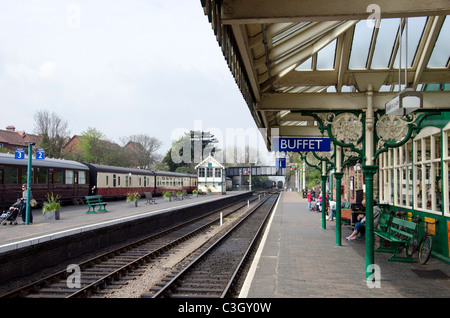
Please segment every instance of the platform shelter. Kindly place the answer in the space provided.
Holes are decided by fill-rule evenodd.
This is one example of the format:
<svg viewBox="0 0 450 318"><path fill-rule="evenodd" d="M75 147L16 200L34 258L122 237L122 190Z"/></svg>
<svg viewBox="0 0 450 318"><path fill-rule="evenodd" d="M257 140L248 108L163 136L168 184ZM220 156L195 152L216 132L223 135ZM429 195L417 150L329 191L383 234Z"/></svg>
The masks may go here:
<svg viewBox="0 0 450 318"><path fill-rule="evenodd" d="M450 118L450 51L447 38L450 31L450 2L435 0L431 1L411 0L406 7L402 2L381 0L377 2L353 0L335 1L299 1L291 0L271 1L201 0L202 7L210 22L225 58L258 128L263 132L268 150L274 150L274 137L329 137L332 142L331 151L302 153L306 163L321 169L323 189L334 180L332 188L339 189L350 180L347 167L360 166L361 187L366 203L366 269L372 268L374 260L373 207L375 197L385 201L389 209L402 209L411 214L437 219L439 226L435 234L437 245L433 247L433 254L450 263L450 196L448 174L448 134ZM337 217L340 217L345 191L335 191L338 204ZM336 226L336 246L341 244L340 227ZM366 278L374 273L366 271ZM322 217L322 227L327 227Z"/></svg>

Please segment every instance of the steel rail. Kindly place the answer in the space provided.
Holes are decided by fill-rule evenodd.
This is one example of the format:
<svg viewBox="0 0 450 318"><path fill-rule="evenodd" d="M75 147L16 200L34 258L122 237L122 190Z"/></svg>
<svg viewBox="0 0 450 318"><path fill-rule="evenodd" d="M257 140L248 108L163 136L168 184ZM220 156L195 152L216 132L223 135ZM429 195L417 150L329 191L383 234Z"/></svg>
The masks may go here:
<svg viewBox="0 0 450 318"><path fill-rule="evenodd" d="M93 293L98 289L107 284L106 282L113 280L128 272L142 263L146 263L159 254L175 246L206 229L219 221L220 217L216 217L211 221L177 238L172 240L164 245L131 261L115 270L73 292L68 295L63 296L67 298L86 297ZM241 201L229 204L223 208L217 209L209 213L147 237L120 247L114 250L88 260L78 265L82 272L107 260L111 260L115 257L139 247L149 243L159 238L165 237L171 233L195 223L227 209L234 208L227 212L225 216L235 212L247 205L247 199ZM0 298L5 298L22 297L49 286L55 282L66 280L68 275L67 270L61 270L56 273L43 278L0 296ZM257 194L250 199L253 201L257 199ZM60 291L66 295L67 292ZM48 295L42 297L52 297Z"/></svg>
<svg viewBox="0 0 450 318"><path fill-rule="evenodd" d="M193 268L207 257L228 238L234 233L236 229L240 228L254 212L270 199L272 196L264 199L251 209L247 215L238 222L210 246L199 255L186 266L182 269L154 294L150 294L150 293L142 295L142 297L160 298L165 297L170 297L172 293L176 290L181 283L180 283ZM240 259L239 264L234 270L230 278L225 285L219 297L225 297L236 278L238 273L248 256L249 252L257 240L257 237L261 232L273 208L274 204L272 204L267 214L259 226L257 232L253 237L245 252L245 255ZM192 297L200 297L198 294Z"/></svg>

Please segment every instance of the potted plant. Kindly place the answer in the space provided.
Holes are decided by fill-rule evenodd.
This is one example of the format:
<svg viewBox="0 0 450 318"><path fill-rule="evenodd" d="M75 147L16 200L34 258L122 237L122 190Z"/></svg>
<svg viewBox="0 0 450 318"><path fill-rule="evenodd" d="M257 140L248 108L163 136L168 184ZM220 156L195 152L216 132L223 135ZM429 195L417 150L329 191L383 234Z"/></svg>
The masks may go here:
<svg viewBox="0 0 450 318"><path fill-rule="evenodd" d="M137 207L139 198L140 200L140 194L137 192L133 192L135 193L127 193L127 196L126 201L130 204L128 205L133 206Z"/></svg>
<svg viewBox="0 0 450 318"><path fill-rule="evenodd" d="M198 191L194 189L192 192L193 197L198 197Z"/></svg>
<svg viewBox="0 0 450 318"><path fill-rule="evenodd" d="M169 201L169 202L171 201L172 193L170 192L165 192L163 195L165 201Z"/></svg>
<svg viewBox="0 0 450 318"><path fill-rule="evenodd" d="M183 199L183 194L184 196L183 192L179 191L176 193L178 199L184 200Z"/></svg>
<svg viewBox="0 0 450 318"><path fill-rule="evenodd" d="M44 201L42 210L44 217L45 220L59 220L60 218L60 211L61 205L60 200L61 196L60 195L56 195L56 197L52 192L51 195L49 194L46 195L47 201Z"/></svg>
<svg viewBox="0 0 450 318"><path fill-rule="evenodd" d="M211 188L208 187L207 190L207 195L211 195L212 191Z"/></svg>

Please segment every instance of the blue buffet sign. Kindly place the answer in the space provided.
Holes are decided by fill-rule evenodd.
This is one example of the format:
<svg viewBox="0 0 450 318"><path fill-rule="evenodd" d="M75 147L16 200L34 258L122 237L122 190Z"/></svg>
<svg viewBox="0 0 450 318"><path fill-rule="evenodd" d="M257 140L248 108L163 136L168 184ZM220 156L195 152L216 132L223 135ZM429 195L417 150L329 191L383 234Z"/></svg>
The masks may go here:
<svg viewBox="0 0 450 318"><path fill-rule="evenodd" d="M24 150L15 150L15 159L25 159L25 154Z"/></svg>
<svg viewBox="0 0 450 318"><path fill-rule="evenodd" d="M323 138L301 137L281 137L277 138L274 138L273 151L280 151L303 152L309 152L313 151L320 152L327 152L331 151L331 142L330 138Z"/></svg>
<svg viewBox="0 0 450 318"><path fill-rule="evenodd" d="M45 159L45 151L43 150L37 150L36 153L36 158L37 160L41 160Z"/></svg>

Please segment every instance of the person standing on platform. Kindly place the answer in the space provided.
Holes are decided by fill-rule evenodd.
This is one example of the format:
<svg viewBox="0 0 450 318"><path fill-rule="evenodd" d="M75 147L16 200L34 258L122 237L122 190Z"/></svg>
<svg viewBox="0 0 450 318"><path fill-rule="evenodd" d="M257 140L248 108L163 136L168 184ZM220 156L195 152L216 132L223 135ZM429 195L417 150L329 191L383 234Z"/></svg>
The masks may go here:
<svg viewBox="0 0 450 318"><path fill-rule="evenodd" d="M30 198L27 197L27 186L28 185L24 184L22 186L22 198L20 199L22 203L21 211L22 217L22 221L25 222L26 222L26 207L28 199L31 201L33 198L30 188ZM30 210L30 217L29 222L32 223L33 223L33 215L31 209Z"/></svg>
<svg viewBox="0 0 450 318"><path fill-rule="evenodd" d="M330 214L327 218L327 220L332 221L334 220L334 216L336 209L336 201L330 200L329 202Z"/></svg>
<svg viewBox="0 0 450 318"><path fill-rule="evenodd" d="M307 196L308 206L308 211L312 211L311 210L312 199L311 190L308 190Z"/></svg>

